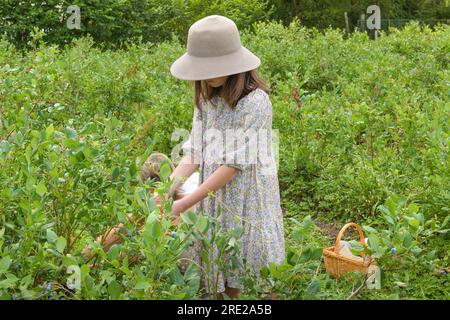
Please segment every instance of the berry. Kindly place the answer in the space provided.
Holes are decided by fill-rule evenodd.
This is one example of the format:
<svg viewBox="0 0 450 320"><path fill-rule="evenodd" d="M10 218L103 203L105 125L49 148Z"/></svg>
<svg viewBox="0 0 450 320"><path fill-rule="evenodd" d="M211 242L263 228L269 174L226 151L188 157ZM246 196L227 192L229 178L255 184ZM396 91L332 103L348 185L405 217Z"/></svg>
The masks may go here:
<svg viewBox="0 0 450 320"><path fill-rule="evenodd" d="M68 285L67 283L67 288L70 290L74 290L75 289L75 285L74 285L70 283Z"/></svg>
<svg viewBox="0 0 450 320"><path fill-rule="evenodd" d="M178 237L177 236L177 234L175 231L171 233L171 237L174 238Z"/></svg>
<svg viewBox="0 0 450 320"><path fill-rule="evenodd" d="M52 284L51 283L47 283L45 286L45 290L48 291L50 291L52 288Z"/></svg>
<svg viewBox="0 0 450 320"><path fill-rule="evenodd" d="M397 253L397 249L394 247L393 246L390 250L391 254L396 254Z"/></svg>
<svg viewBox="0 0 450 320"><path fill-rule="evenodd" d="M446 276L446 271L442 269L440 271L440 275L444 276L445 274Z"/></svg>

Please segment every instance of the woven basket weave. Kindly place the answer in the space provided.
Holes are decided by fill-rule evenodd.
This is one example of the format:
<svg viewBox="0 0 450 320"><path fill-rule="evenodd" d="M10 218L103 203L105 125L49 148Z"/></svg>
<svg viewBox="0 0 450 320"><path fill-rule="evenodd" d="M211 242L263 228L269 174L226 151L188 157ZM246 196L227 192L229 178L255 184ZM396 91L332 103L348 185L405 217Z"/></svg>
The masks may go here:
<svg viewBox="0 0 450 320"><path fill-rule="evenodd" d="M336 242L334 246L328 247L323 249L324 261L327 272L331 274L332 277L338 278L347 272L358 271L366 274L370 265L376 264L376 261L369 256L363 254L363 261L359 261L355 260L343 255L339 254L340 242L346 230L350 227L355 227L358 232L360 237L359 242L364 246L366 246L364 235L359 225L355 223L347 223L340 231L336 239Z"/></svg>

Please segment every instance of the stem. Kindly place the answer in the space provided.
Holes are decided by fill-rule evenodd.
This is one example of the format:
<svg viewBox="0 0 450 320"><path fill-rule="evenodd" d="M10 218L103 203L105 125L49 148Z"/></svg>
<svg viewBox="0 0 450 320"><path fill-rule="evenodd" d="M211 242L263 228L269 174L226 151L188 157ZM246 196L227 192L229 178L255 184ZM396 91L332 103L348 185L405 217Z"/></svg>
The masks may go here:
<svg viewBox="0 0 450 320"><path fill-rule="evenodd" d="M353 291L347 299L348 300L350 300L355 296L364 288L366 283L365 278L364 280L360 287L359 287L354 291Z"/></svg>
<svg viewBox="0 0 450 320"><path fill-rule="evenodd" d="M68 240L67 251L68 252L70 252L73 244L74 244L77 239L78 241L78 239L84 231L88 228L89 224L86 224L84 228L73 238L72 242L69 242Z"/></svg>

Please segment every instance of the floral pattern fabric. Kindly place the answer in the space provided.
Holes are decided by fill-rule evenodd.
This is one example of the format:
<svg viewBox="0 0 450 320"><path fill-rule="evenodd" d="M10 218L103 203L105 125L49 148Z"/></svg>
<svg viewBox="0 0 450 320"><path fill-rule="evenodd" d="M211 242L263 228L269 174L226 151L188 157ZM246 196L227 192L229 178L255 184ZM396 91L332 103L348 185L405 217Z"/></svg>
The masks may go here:
<svg viewBox="0 0 450 320"><path fill-rule="evenodd" d="M208 102L201 101L201 112L195 107L193 125L189 139L183 146L185 155L191 154L200 164L200 184L216 171L222 164L239 169L239 173L223 187L204 199L197 205L196 210L215 217L220 210L221 227L225 231L230 231L241 225L244 231L243 235L238 241L241 249L240 256L244 264L236 270L230 268L218 272L217 266L213 267L207 276L214 283L218 281L217 292L224 292L226 282L229 287L243 289L242 278L245 270L252 270L259 280L259 271L263 266L268 266L272 263L281 264L285 257L285 246L282 211L280 204L279 186L274 155L271 147L269 147L269 161L262 163L259 159L255 162L245 163L238 161L234 155L247 149L246 157L253 142L246 138L244 142L225 149L224 153L214 154L216 161L206 161L207 156L205 151L211 141L205 138L206 130L213 128L225 136L227 130L234 130L238 129L245 133L265 130L270 144L272 137L272 107L268 94L260 88L254 90L238 101L235 109L230 108L223 98L217 97ZM200 255L201 245L197 243L192 250L193 259L203 266ZM274 170L268 172L263 169L268 166ZM217 255L217 249L212 255L213 260Z"/></svg>

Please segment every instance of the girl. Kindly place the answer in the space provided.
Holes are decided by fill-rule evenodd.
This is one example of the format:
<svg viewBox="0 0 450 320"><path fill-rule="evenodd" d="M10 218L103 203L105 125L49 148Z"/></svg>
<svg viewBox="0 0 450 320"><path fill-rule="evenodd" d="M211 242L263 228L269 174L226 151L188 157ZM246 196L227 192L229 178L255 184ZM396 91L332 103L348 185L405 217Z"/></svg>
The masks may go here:
<svg viewBox="0 0 450 320"><path fill-rule="evenodd" d="M226 17L215 15L203 18L192 25L189 30L187 46L187 52L173 63L171 70L172 75L179 79L195 81L195 104L193 125L189 140L183 145L184 157L172 173L171 178L175 180L174 188L198 169L201 173L197 190L173 202L173 214L177 216L196 204L196 211L215 216L221 210L221 221L223 230L231 230L238 226L243 227L244 233L240 240L243 262L258 276L261 268L272 263L281 264L285 256L283 220L280 202L278 180L275 161L271 148L272 106L268 95L269 89L259 76L256 69L260 64L259 58L241 45L239 32L234 22ZM219 278L214 280L215 269L208 276L218 283L218 293L225 292L230 298L236 298L242 288L242 274L245 270L227 270L219 272ZM201 265L198 246L194 248L193 257ZM270 149L268 156L263 160L260 154L265 152ZM249 161L248 158L255 159L255 147L257 150L257 161ZM240 141L231 140L227 139L230 135ZM226 148L220 145L226 140Z"/></svg>

